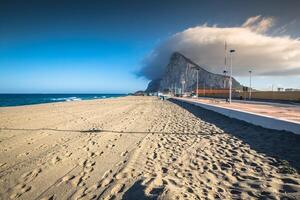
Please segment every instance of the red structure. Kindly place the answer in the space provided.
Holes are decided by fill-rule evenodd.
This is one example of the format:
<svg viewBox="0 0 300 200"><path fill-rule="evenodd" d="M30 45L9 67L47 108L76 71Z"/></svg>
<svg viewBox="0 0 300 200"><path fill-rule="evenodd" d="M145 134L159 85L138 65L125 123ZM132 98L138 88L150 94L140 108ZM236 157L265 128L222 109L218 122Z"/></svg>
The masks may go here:
<svg viewBox="0 0 300 200"><path fill-rule="evenodd" d="M201 95L223 95L227 94L228 96L229 92L229 89L198 89L198 94ZM196 90L194 91L195 93L196 95Z"/></svg>

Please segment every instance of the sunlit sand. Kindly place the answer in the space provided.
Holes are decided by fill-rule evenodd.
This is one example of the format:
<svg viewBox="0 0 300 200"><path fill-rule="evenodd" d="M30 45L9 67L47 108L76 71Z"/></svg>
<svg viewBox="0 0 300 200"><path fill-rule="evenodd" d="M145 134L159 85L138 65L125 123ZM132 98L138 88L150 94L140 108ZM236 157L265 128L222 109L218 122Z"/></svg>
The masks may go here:
<svg viewBox="0 0 300 200"><path fill-rule="evenodd" d="M296 171L299 167L299 148L295 143L299 144L300 138L295 135L288 135L235 121L217 114L174 101L161 101L153 97L121 97L121 98L60 103L15 107L0 108L0 143L0 199L113 199L144 199L148 198L177 199L209 199L256 198L263 196L267 198L292 197L299 197L299 188L300 178ZM294 160L290 164L275 158ZM264 150L264 139L268 144Z"/></svg>

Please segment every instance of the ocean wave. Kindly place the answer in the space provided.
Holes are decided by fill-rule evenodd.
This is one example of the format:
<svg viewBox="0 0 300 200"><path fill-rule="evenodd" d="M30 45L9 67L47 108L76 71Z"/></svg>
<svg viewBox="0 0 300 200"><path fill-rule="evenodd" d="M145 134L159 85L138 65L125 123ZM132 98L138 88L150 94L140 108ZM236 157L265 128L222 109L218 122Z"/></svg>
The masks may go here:
<svg viewBox="0 0 300 200"><path fill-rule="evenodd" d="M0 94L0 107L11 106L32 105L32 104L53 103L58 102L75 101L88 100L99 99L114 98L119 97L125 95L113 94L114 95L108 94Z"/></svg>
<svg viewBox="0 0 300 200"><path fill-rule="evenodd" d="M65 98L52 98L49 100L54 101L63 101L67 99Z"/></svg>
<svg viewBox="0 0 300 200"><path fill-rule="evenodd" d="M51 98L51 101L79 101L83 99L76 97L66 97L64 98Z"/></svg>
<svg viewBox="0 0 300 200"><path fill-rule="evenodd" d="M76 98L69 98L65 101L81 101L83 99L79 98L75 97Z"/></svg>

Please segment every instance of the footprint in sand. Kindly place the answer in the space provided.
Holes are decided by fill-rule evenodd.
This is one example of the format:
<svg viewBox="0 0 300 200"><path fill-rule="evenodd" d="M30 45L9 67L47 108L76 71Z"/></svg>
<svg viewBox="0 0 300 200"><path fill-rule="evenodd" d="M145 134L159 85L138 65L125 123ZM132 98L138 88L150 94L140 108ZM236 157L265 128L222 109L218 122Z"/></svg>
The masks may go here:
<svg viewBox="0 0 300 200"><path fill-rule="evenodd" d="M127 159L126 159L122 161L121 161L116 164L116 166L119 166L117 167L121 166L127 162Z"/></svg>
<svg viewBox="0 0 300 200"><path fill-rule="evenodd" d="M110 173L112 173L112 170L109 170L107 171L103 174L102 179L107 178Z"/></svg>
<svg viewBox="0 0 300 200"><path fill-rule="evenodd" d="M26 156L30 154L29 152L26 152L22 153L16 156L19 157Z"/></svg>
<svg viewBox="0 0 300 200"><path fill-rule="evenodd" d="M79 186L82 182L83 181L82 176L78 176L74 177L71 181L71 185L74 187L75 187Z"/></svg>
<svg viewBox="0 0 300 200"><path fill-rule="evenodd" d="M120 180L121 179L127 179L129 176L127 172L123 172L121 173L120 173L116 175L116 179Z"/></svg>
<svg viewBox="0 0 300 200"><path fill-rule="evenodd" d="M67 152L64 156L67 157L69 157L73 154L71 152Z"/></svg>
<svg viewBox="0 0 300 200"><path fill-rule="evenodd" d="M124 190L125 186L125 184L117 184L113 187L115 188L112 188L111 193L112 195L120 193Z"/></svg>
<svg viewBox="0 0 300 200"><path fill-rule="evenodd" d="M88 152L88 157L93 158L96 156L94 152Z"/></svg>
<svg viewBox="0 0 300 200"><path fill-rule="evenodd" d="M114 180L114 179L107 178L103 180L101 184L102 187L105 187L112 183Z"/></svg>
<svg viewBox="0 0 300 200"><path fill-rule="evenodd" d="M44 148L48 145L45 144L42 144L34 149L38 150Z"/></svg>
<svg viewBox="0 0 300 200"><path fill-rule="evenodd" d="M83 159L79 161L79 165L84 167L86 164L88 160L87 159Z"/></svg>
<svg viewBox="0 0 300 200"><path fill-rule="evenodd" d="M54 200L55 198L55 196L53 195L45 197L44 197L40 200Z"/></svg>
<svg viewBox="0 0 300 200"><path fill-rule="evenodd" d="M89 188L87 189L86 193L91 193L98 189L98 187L99 189L101 185L100 182L98 182L96 183Z"/></svg>
<svg viewBox="0 0 300 200"><path fill-rule="evenodd" d="M73 175L68 175L64 177L63 177L61 181L62 182L68 182L76 177Z"/></svg>
<svg viewBox="0 0 300 200"><path fill-rule="evenodd" d="M85 165L85 167L90 167L94 166L96 162L94 161L87 161Z"/></svg>
<svg viewBox="0 0 300 200"><path fill-rule="evenodd" d="M73 199L80 199L82 198L87 194L85 193L87 189L86 187L82 187L78 189L73 196L72 200Z"/></svg>
<svg viewBox="0 0 300 200"><path fill-rule="evenodd" d="M32 171L25 173L21 176L21 181L22 181L26 182L31 181L37 177L42 171L42 170L43 169L39 168L37 169L36 169Z"/></svg>
<svg viewBox="0 0 300 200"><path fill-rule="evenodd" d="M291 178L283 178L282 181L283 182L286 184L290 184L299 185L299 182Z"/></svg>
<svg viewBox="0 0 300 200"><path fill-rule="evenodd" d="M54 164L55 164L61 160L58 156L54 156L56 157L53 157L51 161L53 165Z"/></svg>
<svg viewBox="0 0 300 200"><path fill-rule="evenodd" d="M99 156L103 154L105 152L101 151L102 152L96 151L95 154L97 156Z"/></svg>
<svg viewBox="0 0 300 200"><path fill-rule="evenodd" d="M0 163L0 167L2 167L6 165L8 163Z"/></svg>
<svg viewBox="0 0 300 200"><path fill-rule="evenodd" d="M84 170L84 172L88 174L94 170L94 168L92 167L85 167Z"/></svg>
<svg viewBox="0 0 300 200"><path fill-rule="evenodd" d="M13 190L14 191L10 196L11 199L19 198L21 196L25 193L31 190L31 186L27 186L26 184L18 184L18 186L17 184Z"/></svg>
<svg viewBox="0 0 300 200"><path fill-rule="evenodd" d="M128 153L128 151L124 151L126 152L122 152L121 155L122 157L127 155Z"/></svg>
<svg viewBox="0 0 300 200"><path fill-rule="evenodd" d="M107 147L105 148L111 148L115 147L115 144L109 144L105 146Z"/></svg>

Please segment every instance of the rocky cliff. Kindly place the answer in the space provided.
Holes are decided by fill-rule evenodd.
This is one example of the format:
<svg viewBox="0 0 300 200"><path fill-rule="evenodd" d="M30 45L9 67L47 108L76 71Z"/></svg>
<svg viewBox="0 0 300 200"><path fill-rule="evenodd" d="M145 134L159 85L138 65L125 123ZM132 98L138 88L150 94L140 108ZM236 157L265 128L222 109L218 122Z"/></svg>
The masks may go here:
<svg viewBox="0 0 300 200"><path fill-rule="evenodd" d="M225 78L228 84L228 78L223 75L211 73L201 67L183 55L175 51L172 55L168 64L165 69L164 75L157 79L151 81L148 85L146 92L153 92L171 90L175 88L179 89L184 88L183 91L191 91L196 89L197 69L199 70L199 88L206 88L219 89L224 88L224 82L226 83ZM233 78L233 88L238 89L242 88L241 84Z"/></svg>

